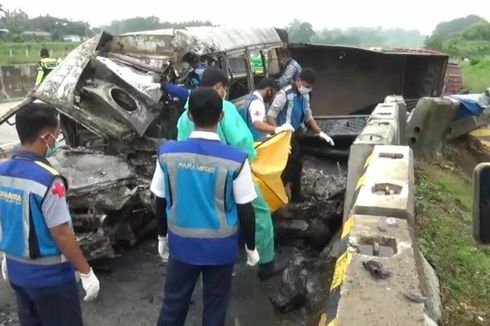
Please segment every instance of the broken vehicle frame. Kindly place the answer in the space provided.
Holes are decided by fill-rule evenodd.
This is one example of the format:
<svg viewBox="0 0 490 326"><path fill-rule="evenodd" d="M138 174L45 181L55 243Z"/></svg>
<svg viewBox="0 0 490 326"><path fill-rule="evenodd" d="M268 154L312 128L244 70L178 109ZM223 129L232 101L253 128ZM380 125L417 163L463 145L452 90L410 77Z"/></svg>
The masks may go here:
<svg viewBox="0 0 490 326"><path fill-rule="evenodd" d="M154 230L155 224L152 212L149 185L155 166L155 150L162 141L176 138L176 122L182 111L182 104L166 100L160 89L160 81L168 69L180 68L180 58L186 51L211 58L230 75L231 82L230 93L246 95L254 88L254 82L250 61L250 51L265 51L285 45L274 29L236 29L214 28L207 30L197 28L186 30L166 30L154 35L142 33L118 36L102 33L88 40L72 51L58 67L50 73L40 86L23 101L0 118L0 123L12 123L12 118L20 107L30 102L40 100L55 108L60 114L62 133L66 147L50 160L54 167L67 178L69 185L68 199L76 233L83 250L89 260L114 257L120 244L134 245L139 237Z"/></svg>

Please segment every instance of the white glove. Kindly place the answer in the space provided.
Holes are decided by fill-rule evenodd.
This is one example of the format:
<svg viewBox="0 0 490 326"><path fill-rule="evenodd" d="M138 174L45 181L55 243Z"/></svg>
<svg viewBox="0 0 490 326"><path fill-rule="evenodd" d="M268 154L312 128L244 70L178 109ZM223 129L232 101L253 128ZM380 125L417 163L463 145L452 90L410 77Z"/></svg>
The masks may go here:
<svg viewBox="0 0 490 326"><path fill-rule="evenodd" d="M290 131L294 132L294 129L291 124L287 123L284 124L280 126L275 128L274 133L277 134L283 131Z"/></svg>
<svg viewBox="0 0 490 326"><path fill-rule="evenodd" d="M247 265L252 266L254 266L259 262L260 258L258 251L256 249L252 250L250 250L245 246L246 251L247 255Z"/></svg>
<svg viewBox="0 0 490 326"><path fill-rule="evenodd" d="M332 146L335 146L335 144L332 138L325 133L324 132L320 132L317 136L325 140L326 142Z"/></svg>
<svg viewBox="0 0 490 326"><path fill-rule="evenodd" d="M85 290L86 294L84 298L84 301L90 301L95 299L98 295L100 288L100 284L98 279L91 268L88 274L86 274L80 273L80 277L82 284L83 289Z"/></svg>
<svg viewBox="0 0 490 326"><path fill-rule="evenodd" d="M158 239L158 252L163 261L164 262L168 262L169 257L168 244L168 238L165 236L160 236L159 234Z"/></svg>
<svg viewBox="0 0 490 326"><path fill-rule="evenodd" d="M1 264L1 268L2 276L5 281L8 281L8 273L7 268L6 257L4 253L3 258Z"/></svg>

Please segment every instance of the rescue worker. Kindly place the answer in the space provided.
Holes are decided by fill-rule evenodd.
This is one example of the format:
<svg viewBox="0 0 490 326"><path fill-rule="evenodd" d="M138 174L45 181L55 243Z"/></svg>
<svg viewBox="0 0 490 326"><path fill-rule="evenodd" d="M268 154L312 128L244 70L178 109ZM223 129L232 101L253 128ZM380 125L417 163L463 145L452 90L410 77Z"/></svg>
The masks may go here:
<svg viewBox="0 0 490 326"><path fill-rule="evenodd" d="M202 74L203 74L207 67L200 62L199 56L193 53L189 52L183 55L182 60L182 65L184 69L186 82L185 84L189 89L193 89L199 86L201 82L202 78Z"/></svg>
<svg viewBox="0 0 490 326"><path fill-rule="evenodd" d="M306 68L299 74L297 79L293 85L289 85L280 90L276 95L270 109L267 114L267 120L269 125L276 126L280 126L286 123L292 125L295 131L300 130L306 127L311 130L314 134L323 139L332 146L334 146L333 140L321 130L314 118L310 106L310 99L309 94L313 89L316 79L316 75L313 69Z"/></svg>
<svg viewBox="0 0 490 326"><path fill-rule="evenodd" d="M212 87L223 99L223 119L219 122L217 131L221 141L235 148L247 152L250 164L256 158L256 152L254 146L253 136L237 110L234 104L226 100L225 101L228 82L228 77L225 72L216 67L209 67L203 74L201 86L206 87ZM256 220L256 246L261 258L259 263L258 276L262 281L283 270L283 266L276 265L274 259L274 233L271 212L269 207L262 193L257 185L255 186L257 197L253 202ZM185 110L178 121L178 140L187 140L194 130L194 125ZM166 240L159 240L163 243Z"/></svg>
<svg viewBox="0 0 490 326"><path fill-rule="evenodd" d="M192 293L199 276L203 276L203 309L202 325L225 325L226 312L230 295L233 267L238 258L239 248L239 229L245 239L248 265L253 266L259 261L259 255L255 247L255 217L251 203L256 197L252 176L246 153L220 142L217 132L217 124L223 117L223 102L220 96L211 88L202 87L191 92L189 100L189 108L186 113L195 125L195 129L187 140L174 142L166 142L160 146L156 168L151 185L151 190L157 198L156 211L159 239L167 236L170 254L166 275L163 304L158 321L159 326L179 326L184 325Z"/></svg>
<svg viewBox="0 0 490 326"><path fill-rule="evenodd" d="M278 127L267 124L266 119L266 103L270 104L274 98L276 83L272 78L264 77L259 82L256 87L256 89L253 93L249 95L240 111L241 115L251 132L255 142L263 141L267 134L276 134L282 131L290 130L295 131L290 124L284 124Z"/></svg>
<svg viewBox="0 0 490 326"><path fill-rule="evenodd" d="M184 86L180 86L172 82L168 81L163 81L160 88L172 97L177 99L184 105L187 101L190 91L200 85L203 73L207 67L199 61L199 57L195 54L188 52L182 58L182 65L184 72L183 82Z"/></svg>
<svg viewBox="0 0 490 326"><path fill-rule="evenodd" d="M296 60L292 59L289 50L285 48L278 49L278 56L279 62L283 70L281 76L277 80L277 84L280 89L288 85L292 85L297 79L302 70L302 68Z"/></svg>
<svg viewBox="0 0 490 326"><path fill-rule="evenodd" d="M41 59L38 64L37 71L37 75L36 79L35 84L36 87L41 84L41 83L52 70L60 63L60 59L58 59L50 58L48 49L44 48L43 47L40 51L40 55Z"/></svg>
<svg viewBox="0 0 490 326"><path fill-rule="evenodd" d="M75 269L79 271L82 285L86 293L84 300L89 301L97 297L99 290L99 281L81 251L72 228L72 222L66 199L67 180L54 169L46 158L55 152L58 147L57 139L60 132L60 127L56 111L41 103L30 103L21 108L16 114L16 128L22 147L11 159L0 164L0 249L6 257L2 266L3 273L9 280L16 295L20 325L47 325L51 326L82 325L82 319L78 288L75 276Z"/></svg>
<svg viewBox="0 0 490 326"><path fill-rule="evenodd" d="M286 86L276 94L270 109L267 114L267 120L269 125L276 126L280 126L284 124L291 124L295 131L301 132L305 127L311 130L313 134L326 141L329 145L334 146L334 142L331 137L322 131L314 119L310 106L310 99L309 94L312 90L316 80L315 72L309 68L302 70L294 84ZM284 178L290 182L290 196L292 201L302 201L301 190L301 173L302 169L301 152L297 141L294 136L291 143L291 153L284 174Z"/></svg>

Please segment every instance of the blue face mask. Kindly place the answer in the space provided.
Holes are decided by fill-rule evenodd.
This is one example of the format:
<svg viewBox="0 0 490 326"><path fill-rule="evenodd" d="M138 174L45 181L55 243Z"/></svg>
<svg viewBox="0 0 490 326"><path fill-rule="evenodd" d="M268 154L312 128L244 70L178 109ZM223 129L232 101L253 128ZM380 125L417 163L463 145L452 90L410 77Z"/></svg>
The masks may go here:
<svg viewBox="0 0 490 326"><path fill-rule="evenodd" d="M58 141L57 141L55 136L51 133L48 134L55 139L55 143L54 143L53 147L50 147L46 142L46 145L48 149L46 153L46 157L48 158L53 156L59 151L60 147L60 145Z"/></svg>

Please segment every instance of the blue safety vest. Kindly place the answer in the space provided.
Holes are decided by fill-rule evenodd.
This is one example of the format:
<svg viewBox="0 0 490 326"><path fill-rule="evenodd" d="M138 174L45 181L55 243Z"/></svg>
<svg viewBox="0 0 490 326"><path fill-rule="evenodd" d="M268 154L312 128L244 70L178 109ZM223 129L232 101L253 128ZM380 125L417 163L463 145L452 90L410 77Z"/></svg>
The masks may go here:
<svg viewBox="0 0 490 326"><path fill-rule="evenodd" d="M308 107L309 99L308 95L303 95L299 94L296 88L291 85L286 86L282 89L286 94L286 102L283 108L280 112L277 117L277 125L280 126L287 122L287 118L290 114L290 123L296 131L298 129L303 125L305 116L305 112Z"/></svg>
<svg viewBox="0 0 490 326"><path fill-rule="evenodd" d="M235 149L218 141L191 138L180 142L170 141L160 146L159 153L159 162L165 176L165 189L167 208L169 251L172 258L185 263L195 265L223 265L235 263L238 257L238 218L237 207L233 193L233 181L238 175L248 156L243 152Z"/></svg>
<svg viewBox="0 0 490 326"><path fill-rule="evenodd" d="M7 256L7 263L10 281L17 285L31 288L58 285L74 280L74 266L65 260L50 233L45 221L42 211L42 203L49 189L53 183L55 177L59 177L65 180L49 163L45 158L29 152L20 152L13 159L0 164L0 248Z"/></svg>
<svg viewBox="0 0 490 326"><path fill-rule="evenodd" d="M200 86L202 78L202 76L204 72L207 68L208 67L200 63L195 66L190 74L189 85L190 88L192 89Z"/></svg>
<svg viewBox="0 0 490 326"><path fill-rule="evenodd" d="M263 133L262 133L255 128L252 122L252 121L249 109L251 104L254 100L259 99L255 94L249 94L241 106L239 110L239 112L241 116L246 123L248 127L251 132L255 142L257 142L261 141L265 138Z"/></svg>

